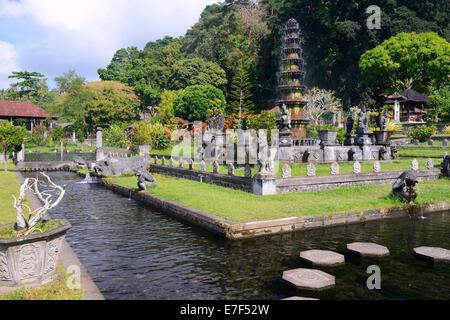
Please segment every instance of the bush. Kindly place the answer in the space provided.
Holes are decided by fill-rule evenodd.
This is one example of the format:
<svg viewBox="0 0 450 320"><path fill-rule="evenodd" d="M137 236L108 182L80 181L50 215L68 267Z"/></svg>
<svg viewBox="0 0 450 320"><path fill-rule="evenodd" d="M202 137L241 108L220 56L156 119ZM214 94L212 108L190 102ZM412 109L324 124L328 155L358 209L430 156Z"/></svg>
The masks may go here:
<svg viewBox="0 0 450 320"><path fill-rule="evenodd" d="M156 123L150 127L150 135L151 139L152 149L162 150L166 149L170 146L171 142L171 134L169 130L170 129L165 128L161 123Z"/></svg>
<svg viewBox="0 0 450 320"><path fill-rule="evenodd" d="M123 128L118 125L113 124L109 128L104 130L103 135L103 139L104 139L106 143L105 145L109 147L121 148L125 148L132 144L131 143L127 137L126 133L124 132ZM79 138L79 139L81 143L80 136Z"/></svg>
<svg viewBox="0 0 450 320"><path fill-rule="evenodd" d="M150 126L145 122L144 121L140 121L134 128L134 133L133 140L134 144L139 145L151 144L152 141L151 132Z"/></svg>
<svg viewBox="0 0 450 320"><path fill-rule="evenodd" d="M173 104L174 112L175 116L191 121L204 121L208 112L210 115L215 107L218 112L223 112L226 104L223 92L219 89L211 85L193 85L195 86L190 86L178 93Z"/></svg>
<svg viewBox="0 0 450 320"><path fill-rule="evenodd" d="M37 146L43 146L45 143L45 139L44 135L45 131L45 128L39 125L33 128L32 133L29 141Z"/></svg>
<svg viewBox="0 0 450 320"><path fill-rule="evenodd" d="M62 137L63 133L63 128L61 126L57 126L52 129L51 137L54 142L60 141Z"/></svg>
<svg viewBox="0 0 450 320"><path fill-rule="evenodd" d="M442 133L445 134L450 135L450 125L445 126L442 130Z"/></svg>
<svg viewBox="0 0 450 320"><path fill-rule="evenodd" d="M345 129L340 127L339 129L338 127L338 133L336 139L340 144L343 144L345 142L346 136L346 131Z"/></svg>
<svg viewBox="0 0 450 320"><path fill-rule="evenodd" d="M409 136L420 141L421 142L425 142L431 138L436 131L437 130L436 126L433 125L431 126L422 125L415 128L410 128L408 133L408 137Z"/></svg>
<svg viewBox="0 0 450 320"><path fill-rule="evenodd" d="M306 129L306 138L315 139L317 139L318 135L318 133L317 129L313 126L307 126Z"/></svg>

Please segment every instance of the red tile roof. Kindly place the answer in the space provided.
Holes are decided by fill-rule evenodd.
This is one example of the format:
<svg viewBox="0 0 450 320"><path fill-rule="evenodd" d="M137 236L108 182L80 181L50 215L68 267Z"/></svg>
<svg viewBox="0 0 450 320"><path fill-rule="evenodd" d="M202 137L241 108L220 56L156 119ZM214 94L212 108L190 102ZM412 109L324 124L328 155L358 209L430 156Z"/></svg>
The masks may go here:
<svg viewBox="0 0 450 320"><path fill-rule="evenodd" d="M43 119L47 118L51 116L53 118L57 118L57 116L48 114L45 110L28 101L10 101L0 100L0 117L4 117L27 118L39 118Z"/></svg>

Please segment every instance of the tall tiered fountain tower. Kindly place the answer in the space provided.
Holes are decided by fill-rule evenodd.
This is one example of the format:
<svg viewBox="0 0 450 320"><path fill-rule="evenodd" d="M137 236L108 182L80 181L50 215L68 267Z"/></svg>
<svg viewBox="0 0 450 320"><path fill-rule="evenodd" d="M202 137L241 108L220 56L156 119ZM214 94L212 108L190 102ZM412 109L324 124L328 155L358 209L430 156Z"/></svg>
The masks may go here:
<svg viewBox="0 0 450 320"><path fill-rule="evenodd" d="M304 83L305 72L303 70L304 62L302 58L300 31L299 25L295 19L291 18L286 24L284 30L280 68L278 75L278 88L279 97L278 104L280 108L285 104L291 115L291 126L292 124L291 135L292 138L303 138L307 135L303 125L307 123L303 116L303 107L305 103L302 99L305 88ZM284 140L289 141L290 139Z"/></svg>

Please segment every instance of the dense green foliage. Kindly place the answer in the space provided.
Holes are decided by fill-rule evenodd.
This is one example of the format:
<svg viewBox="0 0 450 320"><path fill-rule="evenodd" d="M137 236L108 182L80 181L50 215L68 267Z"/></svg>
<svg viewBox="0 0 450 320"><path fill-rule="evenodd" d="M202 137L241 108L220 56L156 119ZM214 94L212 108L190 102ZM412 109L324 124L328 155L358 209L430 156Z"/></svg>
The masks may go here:
<svg viewBox="0 0 450 320"><path fill-rule="evenodd" d="M211 85L193 85L195 86L190 86L180 92L175 99L173 107L175 116L192 121L205 121L207 113L211 114L215 108L218 112L224 111L225 105L225 98L222 91Z"/></svg>
<svg viewBox="0 0 450 320"><path fill-rule="evenodd" d="M395 91L401 91L406 88L396 88L397 83L403 83L410 78L409 85L415 88L421 92L426 92L429 86L438 87L448 82L448 74L450 74L450 43L436 34L431 33L401 33L385 41L380 45L362 55L359 62L359 66L363 76L371 88L376 92L383 92L391 88L387 93L391 94Z"/></svg>
<svg viewBox="0 0 450 320"><path fill-rule="evenodd" d="M7 169L7 164L6 157L7 153L12 152L16 152L20 151L22 143L23 145L26 130L22 127L13 125L8 121L0 121L0 150L2 151L5 158L5 172Z"/></svg>
<svg viewBox="0 0 450 320"><path fill-rule="evenodd" d="M124 131L124 130L123 126L120 126L116 124L112 124L111 126L103 131L103 138L106 147L121 148L125 148L131 145L131 143L128 138Z"/></svg>
<svg viewBox="0 0 450 320"><path fill-rule="evenodd" d="M143 121L139 121L134 127L134 130L133 141L136 145L140 145L151 144L151 133L149 124Z"/></svg>
<svg viewBox="0 0 450 320"><path fill-rule="evenodd" d="M436 126L432 125L433 126L420 125L422 126L418 126L415 128L410 128L408 132L408 135L413 138L419 140L420 142L424 142L430 139L436 131L437 130Z"/></svg>

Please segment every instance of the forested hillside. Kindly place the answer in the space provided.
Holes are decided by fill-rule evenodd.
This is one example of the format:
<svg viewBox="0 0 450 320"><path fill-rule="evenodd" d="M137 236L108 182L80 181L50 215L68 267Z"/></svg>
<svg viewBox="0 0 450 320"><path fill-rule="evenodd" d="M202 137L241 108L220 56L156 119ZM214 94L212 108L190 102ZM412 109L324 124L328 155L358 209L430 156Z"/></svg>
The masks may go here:
<svg viewBox="0 0 450 320"><path fill-rule="evenodd" d="M286 21L293 16L299 23L302 31L307 86L335 90L346 108L364 102L372 105L379 94L366 85L357 66L362 54L380 44L385 40L401 32L435 32L450 41L449 18L449 2L445 0L371 0L353 1L281 0L241 1L228 0L206 7L197 23L186 32L185 36L175 39L169 37L149 43L141 50L135 47L118 50L107 67L98 70L101 80L116 80L127 83L134 88L144 106L158 105L163 89L178 90L187 86L211 84L224 90L228 104L234 95L230 93L232 80L242 66L248 74L248 81L253 101L259 109L271 108L276 95L276 76L283 28ZM382 11L380 30L369 30L366 26L367 17L366 8L371 5L378 5Z"/></svg>

